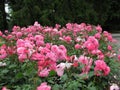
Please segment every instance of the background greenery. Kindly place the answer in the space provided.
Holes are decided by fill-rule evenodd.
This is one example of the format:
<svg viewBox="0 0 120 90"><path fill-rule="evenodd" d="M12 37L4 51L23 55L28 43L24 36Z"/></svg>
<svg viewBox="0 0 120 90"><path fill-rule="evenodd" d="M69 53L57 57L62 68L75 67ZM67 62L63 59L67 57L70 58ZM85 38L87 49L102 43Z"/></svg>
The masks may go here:
<svg viewBox="0 0 120 90"><path fill-rule="evenodd" d="M88 23L96 25L99 24L106 30L113 32L118 32L120 29L120 4L119 0L5 0L0 0L0 29L2 30L10 28L14 25L27 26L32 24L36 21L37 21L43 25L50 25L54 26L57 23L61 25L63 25L69 22L81 23L82 22ZM12 9L11 16L9 16L10 20L6 19L7 14L5 14L4 7L4 3L8 3L11 9Z"/></svg>

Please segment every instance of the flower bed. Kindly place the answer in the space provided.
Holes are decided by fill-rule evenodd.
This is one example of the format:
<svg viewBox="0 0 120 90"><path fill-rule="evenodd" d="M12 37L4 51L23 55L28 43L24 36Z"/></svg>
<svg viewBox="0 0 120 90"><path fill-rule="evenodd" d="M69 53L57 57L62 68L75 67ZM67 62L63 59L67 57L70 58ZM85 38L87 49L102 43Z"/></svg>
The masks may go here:
<svg viewBox="0 0 120 90"><path fill-rule="evenodd" d="M119 84L120 80L119 71L120 67L120 57L118 48L115 48L114 44L116 40L112 38L112 35L106 31L102 31L102 29L99 25L95 26L83 23L79 24L73 23L68 23L64 28L57 24L55 27L47 27L49 26L44 27L37 23L36 21L35 24L32 26L20 28L19 26L14 26L11 32L5 31L5 35L1 31L0 34L0 65L0 88L4 87L4 90L7 86L10 90L101 90L105 89L111 85L109 84L113 83Z"/></svg>

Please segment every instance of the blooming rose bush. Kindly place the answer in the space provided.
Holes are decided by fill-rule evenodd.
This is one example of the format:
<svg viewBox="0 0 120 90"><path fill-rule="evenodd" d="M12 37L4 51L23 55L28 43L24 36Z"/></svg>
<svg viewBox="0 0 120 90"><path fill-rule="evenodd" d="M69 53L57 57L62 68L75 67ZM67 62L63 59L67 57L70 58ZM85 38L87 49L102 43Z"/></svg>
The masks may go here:
<svg viewBox="0 0 120 90"><path fill-rule="evenodd" d="M83 23L79 24L73 23L68 23L64 28L57 24L55 27L50 27L46 26L46 27L41 26L38 22L35 22L34 25L22 28L18 26L14 26L11 32L5 31L5 35L0 31L0 78L0 88L4 88L12 90L68 90L101 90L105 89L113 83L119 84L120 80L120 55L118 49L114 45L115 42L118 42L114 39L113 39L111 34L106 31L102 31L101 25L95 26Z"/></svg>

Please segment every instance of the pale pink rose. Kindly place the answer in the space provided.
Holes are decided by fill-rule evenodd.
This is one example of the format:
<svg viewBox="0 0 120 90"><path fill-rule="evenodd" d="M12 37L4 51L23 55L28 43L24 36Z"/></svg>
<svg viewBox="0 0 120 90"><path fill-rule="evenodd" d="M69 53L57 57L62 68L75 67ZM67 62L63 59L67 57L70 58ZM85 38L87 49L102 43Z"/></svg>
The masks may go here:
<svg viewBox="0 0 120 90"><path fill-rule="evenodd" d="M58 76L62 76L64 72L65 66L66 68L65 63L61 63L57 65L56 71Z"/></svg>
<svg viewBox="0 0 120 90"><path fill-rule="evenodd" d="M47 83L45 82L43 83L41 83L41 85L37 87L37 90L51 90L51 86L47 85Z"/></svg>
<svg viewBox="0 0 120 90"><path fill-rule="evenodd" d="M119 86L116 84L112 84L114 85L110 86L110 90L120 90Z"/></svg>
<svg viewBox="0 0 120 90"><path fill-rule="evenodd" d="M50 70L46 68L41 71L38 71L38 75L41 77L46 77L50 74L49 73Z"/></svg>
<svg viewBox="0 0 120 90"><path fill-rule="evenodd" d="M27 52L29 58L30 56L31 58L32 54L36 51L34 49L28 49L28 54Z"/></svg>
<svg viewBox="0 0 120 90"><path fill-rule="evenodd" d="M0 62L0 67L3 67L7 65L6 63Z"/></svg>
<svg viewBox="0 0 120 90"><path fill-rule="evenodd" d="M36 21L35 20L34 26L40 27L40 24Z"/></svg>

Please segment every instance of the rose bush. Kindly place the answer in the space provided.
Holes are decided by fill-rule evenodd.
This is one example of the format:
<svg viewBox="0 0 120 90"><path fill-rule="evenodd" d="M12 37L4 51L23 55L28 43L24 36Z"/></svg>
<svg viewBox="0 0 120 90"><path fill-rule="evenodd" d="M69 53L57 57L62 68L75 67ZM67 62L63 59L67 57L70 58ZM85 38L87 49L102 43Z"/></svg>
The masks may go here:
<svg viewBox="0 0 120 90"><path fill-rule="evenodd" d="M46 27L41 26L37 21L33 25L21 28L18 26L14 26L11 33L6 30L4 35L1 31L0 34L0 88L4 87L13 90L82 90L104 90L108 87L113 83L120 84L120 56L119 52L114 43L117 42L115 39L113 39L111 34L106 31L102 31L101 25L96 26L83 23L79 24L73 23L68 23L64 28L57 24L55 27L50 27L46 26Z"/></svg>

